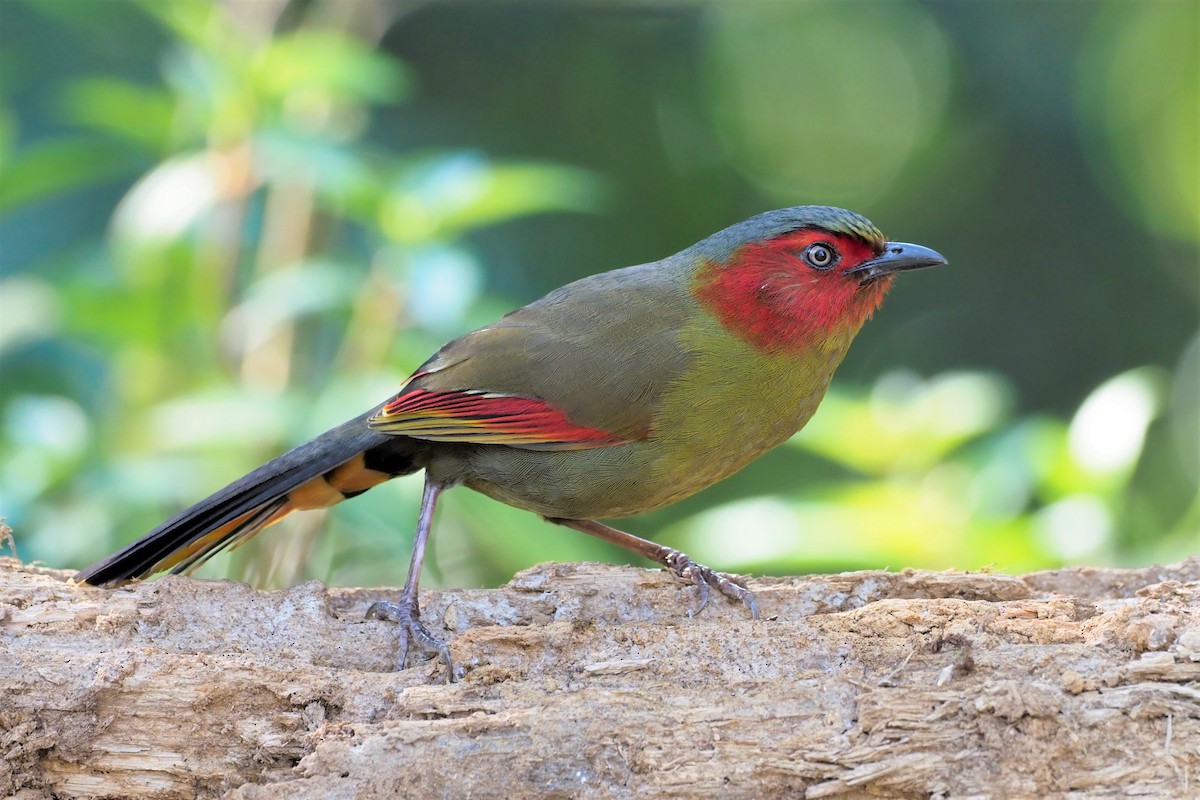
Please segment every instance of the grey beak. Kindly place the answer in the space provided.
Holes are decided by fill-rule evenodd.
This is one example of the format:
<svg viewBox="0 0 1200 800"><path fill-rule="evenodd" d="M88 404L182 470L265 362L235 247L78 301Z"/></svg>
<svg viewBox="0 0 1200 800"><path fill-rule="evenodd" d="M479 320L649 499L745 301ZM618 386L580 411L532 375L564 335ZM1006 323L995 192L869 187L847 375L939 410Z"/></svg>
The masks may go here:
<svg viewBox="0 0 1200 800"><path fill-rule="evenodd" d="M948 264L947 260L939 253L929 248L909 243L889 242L881 255L849 270L845 274L860 277L861 283L866 284L885 276L898 272Z"/></svg>

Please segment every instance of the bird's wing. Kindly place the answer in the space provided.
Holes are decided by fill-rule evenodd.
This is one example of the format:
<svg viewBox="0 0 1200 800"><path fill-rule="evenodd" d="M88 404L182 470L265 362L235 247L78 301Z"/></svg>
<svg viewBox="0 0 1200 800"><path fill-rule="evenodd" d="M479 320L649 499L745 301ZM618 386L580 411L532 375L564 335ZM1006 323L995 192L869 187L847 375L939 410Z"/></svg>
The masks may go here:
<svg viewBox="0 0 1200 800"><path fill-rule="evenodd" d="M370 420L370 427L380 431L433 441L500 444L535 449L587 449L625 443L633 440L614 433L574 423L568 415L544 400L475 390L439 391L418 388L400 392Z"/></svg>
<svg viewBox="0 0 1200 800"><path fill-rule="evenodd" d="M368 422L374 430L434 441L499 444L532 449L584 449L605 447L649 438L661 390L691 361L677 339L687 315L687 288L679 286L655 264L596 275L574 283L483 328L450 342L414 373L398 393Z"/></svg>

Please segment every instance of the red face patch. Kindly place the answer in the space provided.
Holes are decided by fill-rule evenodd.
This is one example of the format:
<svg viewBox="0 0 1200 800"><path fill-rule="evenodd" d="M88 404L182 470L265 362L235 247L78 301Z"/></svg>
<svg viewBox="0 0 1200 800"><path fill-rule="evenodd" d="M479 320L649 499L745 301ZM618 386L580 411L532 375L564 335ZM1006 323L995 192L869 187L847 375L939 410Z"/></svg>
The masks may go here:
<svg viewBox="0 0 1200 800"><path fill-rule="evenodd" d="M893 279L889 276L866 285L846 272L878 254L867 244L857 239L807 228L740 248L726 264L706 264L701 267L692 290L702 306L715 315L726 328L763 350L771 352L805 349L840 331L855 332L877 308ZM829 249L834 258L827 260Z"/></svg>

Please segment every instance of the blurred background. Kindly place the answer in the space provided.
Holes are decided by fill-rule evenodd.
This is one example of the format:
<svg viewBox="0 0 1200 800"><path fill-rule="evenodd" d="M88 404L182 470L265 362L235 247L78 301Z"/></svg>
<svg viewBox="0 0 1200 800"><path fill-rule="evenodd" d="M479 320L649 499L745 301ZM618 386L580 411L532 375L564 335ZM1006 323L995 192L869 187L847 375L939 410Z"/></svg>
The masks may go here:
<svg viewBox="0 0 1200 800"><path fill-rule="evenodd" d="M729 480L674 506L622 524L724 570L780 574L876 567L1018 571L1067 564L1146 564L1200 552L1200 337L1199 5L1188 0L1092 2L382 2L378 0L1 0L0 30L0 513L13 528L22 559L80 568L278 453L382 401L440 344L581 275L664 257L727 225L765 209L814 202L862 211L892 237L938 248L953 266L904 278L854 345L816 419L798 436ZM323 514L296 516L201 571L276 587L309 578L358 585L402 583L421 483L410 475ZM625 553L461 489L442 500L425 585L490 586L545 560L628 560Z"/></svg>

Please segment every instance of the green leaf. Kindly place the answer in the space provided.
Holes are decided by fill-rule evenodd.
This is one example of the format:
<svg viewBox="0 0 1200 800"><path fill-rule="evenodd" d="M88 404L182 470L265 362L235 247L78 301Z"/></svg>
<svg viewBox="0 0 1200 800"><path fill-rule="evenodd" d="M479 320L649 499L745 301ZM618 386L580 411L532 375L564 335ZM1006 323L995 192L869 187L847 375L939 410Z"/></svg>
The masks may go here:
<svg viewBox="0 0 1200 800"><path fill-rule="evenodd" d="M362 280L361 271L354 267L330 262L310 262L269 273L250 286L245 301L231 312L225 324L236 326L240 334L238 338L248 348L261 345L282 325L294 322L301 317L350 305Z"/></svg>
<svg viewBox="0 0 1200 800"><path fill-rule="evenodd" d="M924 468L935 463L960 446L996 428L1007 416L1010 403L1008 385L997 376L983 373L946 373L923 381L904 373L894 373L881 379L869 396L855 396L835 387L824 400L819 412L792 443L867 474L882 474L899 469Z"/></svg>
<svg viewBox="0 0 1200 800"><path fill-rule="evenodd" d="M492 164L477 156L466 154L429 160L405 172L398 186L385 198L380 211L380 224L386 234L399 241L410 243L452 238L472 229L539 212L558 211L596 211L602 206L604 194L599 179L585 170L536 162Z"/></svg>
<svg viewBox="0 0 1200 800"><path fill-rule="evenodd" d="M197 45L206 50L229 45L228 26L219 24L223 19L220 7L214 3L191 0L177 0L173 2L161 2L161 0L138 0L138 5L153 19L163 25L165 29L183 39Z"/></svg>
<svg viewBox="0 0 1200 800"><path fill-rule="evenodd" d="M268 180L286 182L301 174L312 181L321 200L370 207L372 214L381 191L378 170L365 156L361 150L279 128L271 128L255 136L254 145L261 169Z"/></svg>
<svg viewBox="0 0 1200 800"><path fill-rule="evenodd" d="M301 30L288 36L275 39L253 63L252 72L264 93L278 97L318 93L337 98L385 103L396 102L402 98L408 86L407 75L402 65L391 57L339 32L326 30Z"/></svg>
<svg viewBox="0 0 1200 800"><path fill-rule="evenodd" d="M55 140L32 146L19 152L10 160L0 166L0 212L59 193L73 190L134 172L138 161L125 146L118 143L101 141L91 138L72 138Z"/></svg>
<svg viewBox="0 0 1200 800"><path fill-rule="evenodd" d="M111 78L99 77L79 79L71 83L65 88L60 104L65 114L71 121L114 134L156 152L163 152L170 140L175 114L175 104L171 96L164 91Z"/></svg>

